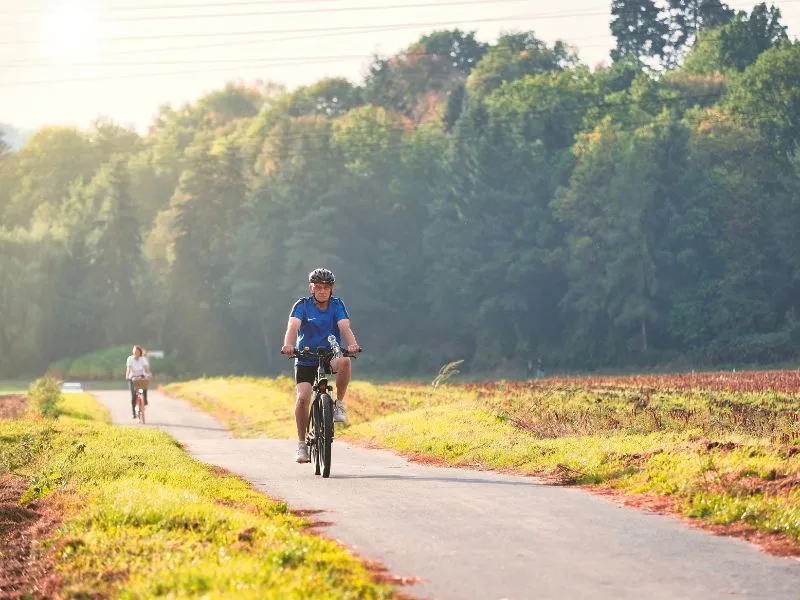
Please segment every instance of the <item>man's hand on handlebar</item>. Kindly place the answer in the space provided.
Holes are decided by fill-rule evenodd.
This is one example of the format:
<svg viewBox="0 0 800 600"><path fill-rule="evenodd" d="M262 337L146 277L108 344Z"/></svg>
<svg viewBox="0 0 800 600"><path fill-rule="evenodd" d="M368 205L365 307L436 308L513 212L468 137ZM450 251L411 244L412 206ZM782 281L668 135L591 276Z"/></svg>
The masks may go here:
<svg viewBox="0 0 800 600"><path fill-rule="evenodd" d="M352 353L353 354L360 352L360 348L358 344L348 344L347 349L348 353Z"/></svg>
<svg viewBox="0 0 800 600"><path fill-rule="evenodd" d="M290 357L294 356L295 352L295 350L294 346L286 345L284 345L281 350L281 354Z"/></svg>

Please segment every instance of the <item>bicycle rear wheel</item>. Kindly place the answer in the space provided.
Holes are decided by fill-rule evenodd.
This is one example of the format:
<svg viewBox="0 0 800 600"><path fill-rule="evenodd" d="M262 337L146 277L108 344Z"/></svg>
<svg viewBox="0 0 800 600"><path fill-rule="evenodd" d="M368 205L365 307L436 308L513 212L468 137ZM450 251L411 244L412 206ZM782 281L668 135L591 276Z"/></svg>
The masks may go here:
<svg viewBox="0 0 800 600"><path fill-rule="evenodd" d="M323 466L322 475L325 478L329 477L332 462L331 455L331 450L334 430L333 419L333 410L334 404L330 395L326 394L321 394L320 398L321 402L321 427L322 433L320 441L320 449L319 449L321 461Z"/></svg>

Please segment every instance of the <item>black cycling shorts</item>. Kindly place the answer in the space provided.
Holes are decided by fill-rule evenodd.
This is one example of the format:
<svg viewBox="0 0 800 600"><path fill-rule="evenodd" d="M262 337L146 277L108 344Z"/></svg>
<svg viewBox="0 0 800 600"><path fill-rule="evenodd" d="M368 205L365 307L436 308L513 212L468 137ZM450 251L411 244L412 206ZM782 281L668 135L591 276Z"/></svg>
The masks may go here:
<svg viewBox="0 0 800 600"><path fill-rule="evenodd" d="M317 374L317 365L313 366L295 365L295 376L296 384L306 382L313 385L315 379ZM326 361L324 365L325 371L326 373L331 374L332 372L330 362Z"/></svg>

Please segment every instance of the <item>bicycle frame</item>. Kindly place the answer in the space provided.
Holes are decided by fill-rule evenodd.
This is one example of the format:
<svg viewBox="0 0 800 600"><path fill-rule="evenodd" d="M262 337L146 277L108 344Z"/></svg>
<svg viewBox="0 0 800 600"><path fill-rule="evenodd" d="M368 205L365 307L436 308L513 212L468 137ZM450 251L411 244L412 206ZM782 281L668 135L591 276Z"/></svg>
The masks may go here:
<svg viewBox="0 0 800 600"><path fill-rule="evenodd" d="M137 389L136 394L136 401L137 411L138 417L140 424L145 424L145 408L143 390L141 389Z"/></svg>
<svg viewBox="0 0 800 600"><path fill-rule="evenodd" d="M144 388L139 386L136 382L137 378L133 378L133 382L135 393L137 413L140 424L145 424L145 413L144 392Z"/></svg>

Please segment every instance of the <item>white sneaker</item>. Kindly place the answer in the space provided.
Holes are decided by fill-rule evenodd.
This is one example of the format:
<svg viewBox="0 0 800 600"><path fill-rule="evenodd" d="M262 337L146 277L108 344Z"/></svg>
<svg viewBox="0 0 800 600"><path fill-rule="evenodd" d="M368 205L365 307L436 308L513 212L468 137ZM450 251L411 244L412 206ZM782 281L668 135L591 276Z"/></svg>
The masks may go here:
<svg viewBox="0 0 800 600"><path fill-rule="evenodd" d="M334 413L333 418L334 422L343 423L347 423L347 416L346 411L342 402L337 400L334 407Z"/></svg>
<svg viewBox="0 0 800 600"><path fill-rule="evenodd" d="M304 441L299 441L296 456L296 463L306 463L310 462L307 445Z"/></svg>

